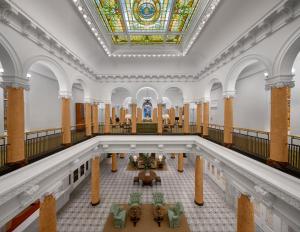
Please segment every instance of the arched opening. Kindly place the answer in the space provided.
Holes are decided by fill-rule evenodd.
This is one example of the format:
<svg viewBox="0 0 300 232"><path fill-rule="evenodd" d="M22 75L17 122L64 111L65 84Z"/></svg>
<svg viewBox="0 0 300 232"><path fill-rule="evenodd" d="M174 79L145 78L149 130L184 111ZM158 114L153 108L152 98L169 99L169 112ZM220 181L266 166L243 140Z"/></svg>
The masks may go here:
<svg viewBox="0 0 300 232"><path fill-rule="evenodd" d="M170 106L173 106L175 109L175 117L178 117L179 113L179 107L182 107L183 105L183 101L184 101L183 97L183 93L181 89L177 87L171 87L165 90L164 97L168 98L170 102ZM192 115L194 114L190 113L190 117L192 118L193 117ZM190 109L191 111L191 106Z"/></svg>
<svg viewBox="0 0 300 232"><path fill-rule="evenodd" d="M75 81L72 86L72 92L71 111L71 124L72 126L76 126L77 129L82 130L84 129L85 119L85 112L84 108L85 98L85 89L82 80L79 79Z"/></svg>
<svg viewBox="0 0 300 232"><path fill-rule="evenodd" d="M150 87L143 87L137 91L136 97L137 105L141 110L142 108L142 118L145 119L150 120L148 119L152 118L152 113L154 108L157 107L158 95L156 90Z"/></svg>
<svg viewBox="0 0 300 232"><path fill-rule="evenodd" d="M111 99L111 107L113 107L115 108L115 112L116 120L118 121L120 117L120 111L121 107L125 107L124 102L124 100L128 97L130 97L130 93L128 89L121 87L117 87L112 90ZM130 109L130 103L127 102L126 104L126 108L129 109Z"/></svg>
<svg viewBox="0 0 300 232"><path fill-rule="evenodd" d="M210 123L212 124L223 125L224 123L224 110L223 91L223 87L221 83L220 82L216 82L211 86L210 93L210 114L209 112L210 118Z"/></svg>

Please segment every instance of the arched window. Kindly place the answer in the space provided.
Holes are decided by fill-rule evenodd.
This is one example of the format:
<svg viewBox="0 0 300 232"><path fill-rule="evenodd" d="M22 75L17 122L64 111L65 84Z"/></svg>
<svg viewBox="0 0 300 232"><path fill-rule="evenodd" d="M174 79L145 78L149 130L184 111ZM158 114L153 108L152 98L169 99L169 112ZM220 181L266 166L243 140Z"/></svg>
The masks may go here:
<svg viewBox="0 0 300 232"><path fill-rule="evenodd" d="M143 109L143 118L152 118L152 107L151 98L144 98Z"/></svg>

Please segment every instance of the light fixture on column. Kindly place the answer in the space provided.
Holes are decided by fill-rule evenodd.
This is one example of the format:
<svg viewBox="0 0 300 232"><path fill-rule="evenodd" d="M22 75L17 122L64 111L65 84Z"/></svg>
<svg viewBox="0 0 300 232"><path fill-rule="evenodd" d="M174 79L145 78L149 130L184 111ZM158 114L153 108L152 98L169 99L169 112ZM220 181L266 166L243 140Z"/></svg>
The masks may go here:
<svg viewBox="0 0 300 232"><path fill-rule="evenodd" d="M29 73L27 73L26 77L29 78L31 78L33 76Z"/></svg>
<svg viewBox="0 0 300 232"><path fill-rule="evenodd" d="M292 68L291 72L293 76L294 74L295 76L296 71L295 68ZM1 72L1 71L0 70L0 72Z"/></svg>
<svg viewBox="0 0 300 232"><path fill-rule="evenodd" d="M4 73L4 69L2 68L0 68L0 73Z"/></svg>
<svg viewBox="0 0 300 232"><path fill-rule="evenodd" d="M268 72L265 72L264 75L267 79L269 75Z"/></svg>

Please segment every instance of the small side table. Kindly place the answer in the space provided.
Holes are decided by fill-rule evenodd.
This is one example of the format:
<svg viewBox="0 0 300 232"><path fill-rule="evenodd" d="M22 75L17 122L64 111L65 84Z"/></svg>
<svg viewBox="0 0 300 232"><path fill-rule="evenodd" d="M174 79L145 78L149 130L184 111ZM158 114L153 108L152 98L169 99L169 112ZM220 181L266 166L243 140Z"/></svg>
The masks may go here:
<svg viewBox="0 0 300 232"><path fill-rule="evenodd" d="M140 220L141 216L141 208L138 206L133 206L129 209L129 213L130 219L133 223L135 227L137 223Z"/></svg>

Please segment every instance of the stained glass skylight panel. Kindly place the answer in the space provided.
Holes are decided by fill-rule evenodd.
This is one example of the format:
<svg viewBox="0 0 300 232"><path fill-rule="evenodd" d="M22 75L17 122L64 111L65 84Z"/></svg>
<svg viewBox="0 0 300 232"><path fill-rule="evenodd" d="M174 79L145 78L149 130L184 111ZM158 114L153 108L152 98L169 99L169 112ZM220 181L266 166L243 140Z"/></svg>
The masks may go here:
<svg viewBox="0 0 300 232"><path fill-rule="evenodd" d="M198 5L200 0L94 0L98 13L99 17L105 26L107 30L111 35L113 43L118 45L127 44L179 44L182 40L183 35L188 29L191 20Z"/></svg>

